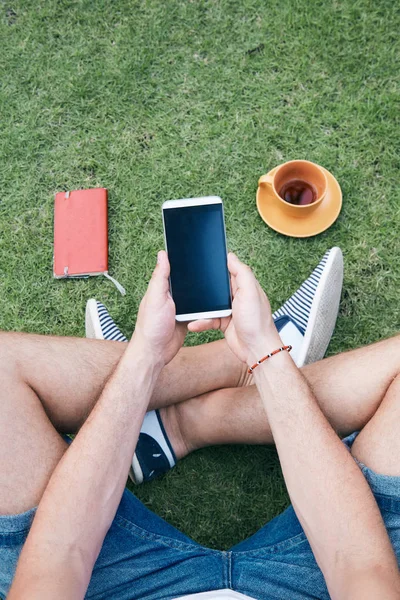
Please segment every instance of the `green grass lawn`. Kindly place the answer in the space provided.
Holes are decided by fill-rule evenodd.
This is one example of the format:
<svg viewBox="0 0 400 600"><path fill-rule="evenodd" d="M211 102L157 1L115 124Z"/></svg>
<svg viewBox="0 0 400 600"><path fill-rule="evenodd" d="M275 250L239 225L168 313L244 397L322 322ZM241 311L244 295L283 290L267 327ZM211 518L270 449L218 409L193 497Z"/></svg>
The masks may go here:
<svg viewBox="0 0 400 600"><path fill-rule="evenodd" d="M337 328L329 350L330 354L393 335L400 327L399 56L400 7L392 0L238 0L118 0L1 0L0 15L0 329L84 336L84 302L93 296L104 301L126 334L132 332L139 303L163 240L160 206L165 199L216 194L224 199L229 247L254 268L275 309L312 269L329 246L340 245L345 257L344 291ZM203 544L225 548L254 532L289 503L274 449L227 446L196 452L161 480L141 487L136 493L151 508ZM255 197L258 177L280 162L297 158L308 158L332 170L343 188L344 203L340 219L326 233L307 240L288 239L269 229L256 212ZM99 186L109 189L110 272L129 290L124 299L104 277L78 281L55 281L52 277L53 198L56 191ZM212 339L212 335L190 336L186 343L195 344Z"/></svg>

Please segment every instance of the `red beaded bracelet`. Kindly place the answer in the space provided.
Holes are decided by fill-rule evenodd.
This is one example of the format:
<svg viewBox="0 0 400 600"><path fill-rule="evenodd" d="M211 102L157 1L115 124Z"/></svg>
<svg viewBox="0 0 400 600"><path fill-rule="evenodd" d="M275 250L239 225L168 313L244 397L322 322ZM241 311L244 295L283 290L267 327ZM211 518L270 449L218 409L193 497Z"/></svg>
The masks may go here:
<svg viewBox="0 0 400 600"><path fill-rule="evenodd" d="M288 345L279 348L273 351L262 358L253 365L252 366L248 368L248 374L252 374L254 369L262 363L273 356L283 351L288 351L289 353L292 349L292 345Z"/></svg>

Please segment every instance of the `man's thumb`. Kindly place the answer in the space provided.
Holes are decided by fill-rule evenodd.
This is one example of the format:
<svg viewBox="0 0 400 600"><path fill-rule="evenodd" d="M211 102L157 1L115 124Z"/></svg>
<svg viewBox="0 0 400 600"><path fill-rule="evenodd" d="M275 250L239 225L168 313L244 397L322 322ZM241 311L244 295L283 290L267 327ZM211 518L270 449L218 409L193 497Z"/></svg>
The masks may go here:
<svg viewBox="0 0 400 600"><path fill-rule="evenodd" d="M159 293L167 293L169 290L169 281L170 267L167 254L165 251L159 251L157 257L157 263L156 267L153 272L152 278L150 282L149 287L152 292Z"/></svg>

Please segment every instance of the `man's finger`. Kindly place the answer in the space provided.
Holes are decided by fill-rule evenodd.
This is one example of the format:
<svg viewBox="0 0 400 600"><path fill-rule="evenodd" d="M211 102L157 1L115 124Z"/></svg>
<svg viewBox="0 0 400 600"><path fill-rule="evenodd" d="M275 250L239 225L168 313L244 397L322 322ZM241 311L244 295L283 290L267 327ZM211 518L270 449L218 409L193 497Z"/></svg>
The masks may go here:
<svg viewBox="0 0 400 600"><path fill-rule="evenodd" d="M170 267L168 257L166 251L159 251L157 258L157 264L153 272L152 277L149 284L148 289L151 294L162 294L166 295L169 291L169 281Z"/></svg>
<svg viewBox="0 0 400 600"><path fill-rule="evenodd" d="M256 281L254 275L249 267L240 261L238 257L232 253L228 253L228 268L231 274L235 279L235 283L238 289L243 288L249 285L253 285Z"/></svg>
<svg viewBox="0 0 400 600"><path fill-rule="evenodd" d="M234 298L237 291L237 286L236 279L234 275L232 275L230 276L231 282L231 287L232 295Z"/></svg>
<svg viewBox="0 0 400 600"><path fill-rule="evenodd" d="M214 329L219 329L221 323L220 319L206 319L202 320L194 321L188 324L188 330L192 332L201 332Z"/></svg>
<svg viewBox="0 0 400 600"><path fill-rule="evenodd" d="M220 326L219 328L224 334L230 322L232 317L230 316L226 317L224 317L220 319Z"/></svg>

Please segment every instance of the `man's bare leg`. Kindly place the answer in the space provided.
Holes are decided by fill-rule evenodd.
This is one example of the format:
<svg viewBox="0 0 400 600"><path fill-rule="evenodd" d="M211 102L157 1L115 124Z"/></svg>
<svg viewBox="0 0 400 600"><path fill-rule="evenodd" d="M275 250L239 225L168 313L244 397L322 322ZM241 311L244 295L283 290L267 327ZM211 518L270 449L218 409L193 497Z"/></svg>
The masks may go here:
<svg viewBox="0 0 400 600"><path fill-rule="evenodd" d="M0 446L0 515L20 512L37 504L53 470L66 448L65 443L56 432L56 427L63 431L72 431L73 426L79 427L91 409L108 377L125 348L123 344L11 334L2 334L0 342L0 425L2 433L2 442ZM400 372L400 338L393 338L380 344L335 357L307 367L304 371L323 409L338 430L359 430L377 409L391 382ZM181 403L177 412L190 408L192 415L180 420L179 426L187 426L182 439L187 441L189 449L211 444L232 443L267 443L272 441L265 415L254 388L249 387L245 392L234 390L215 392L213 397L196 397L189 403ZM189 394L198 395L213 386L235 385L242 370L237 371L237 364L233 366L229 355L224 355L224 342L184 350L167 368L161 377L157 397L152 400L153 407L184 398ZM170 422L172 432L174 423L171 417Z"/></svg>
<svg viewBox="0 0 400 600"><path fill-rule="evenodd" d="M114 342L13 333L0 333L0 369L7 371L11 367L15 368L16 375L35 392L40 399L46 413L55 428L61 433L75 433L86 419L111 374L126 348L125 344ZM192 347L182 348L175 358L164 368L150 404L149 409L162 407L215 389L239 386L245 372L240 362L229 349L223 339L213 343Z"/></svg>
<svg viewBox="0 0 400 600"><path fill-rule="evenodd" d="M376 472L380 474L392 476L400 476L400 466L399 462L400 442L399 430L400 424L400 374L392 380L392 381L381 404L372 418L357 437L352 447L352 454L361 462Z"/></svg>
<svg viewBox="0 0 400 600"><path fill-rule="evenodd" d="M53 471L68 446L58 432L75 433L89 414L109 377L126 348L126 344L81 339L2 333L0 337L0 429L2 433L0 448L0 514L13 514L27 510L38 503ZM160 377L158 389L151 402L151 406L164 406L170 402L178 401L223 386L233 386L238 384L243 370L239 362L227 347L224 341L191 348L184 348L164 370Z"/></svg>
<svg viewBox="0 0 400 600"><path fill-rule="evenodd" d="M363 428L370 420L380 405L393 381L400 374L400 335L375 344L328 358L303 368L303 373L314 392L321 408L334 428L342 436ZM271 431L256 386L252 386L233 389L223 389L202 395L161 410L162 419L178 459L196 449L209 445L232 444L238 443L249 444L269 444L273 442Z"/></svg>

